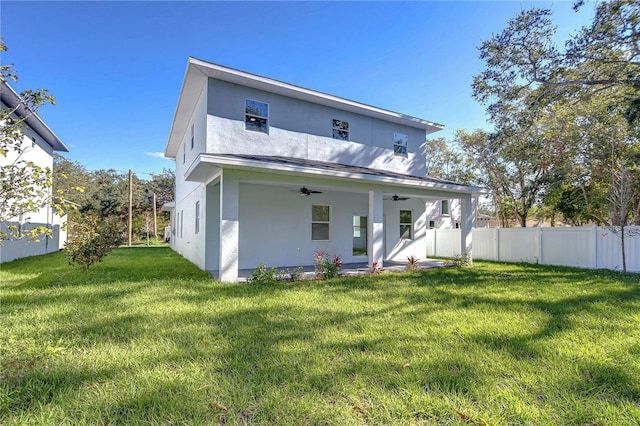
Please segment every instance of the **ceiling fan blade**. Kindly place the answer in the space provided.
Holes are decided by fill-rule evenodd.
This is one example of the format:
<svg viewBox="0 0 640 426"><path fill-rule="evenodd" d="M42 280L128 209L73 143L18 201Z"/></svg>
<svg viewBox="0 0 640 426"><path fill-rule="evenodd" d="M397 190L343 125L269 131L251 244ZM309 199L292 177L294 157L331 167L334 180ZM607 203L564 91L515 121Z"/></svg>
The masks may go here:
<svg viewBox="0 0 640 426"><path fill-rule="evenodd" d="M299 189L299 194L304 196L308 196L312 194L319 194L323 192L321 191L311 190L304 186Z"/></svg>
<svg viewBox="0 0 640 426"><path fill-rule="evenodd" d="M396 201L403 201L411 199L408 197L401 197L395 194L389 199L386 200L391 200L395 202Z"/></svg>

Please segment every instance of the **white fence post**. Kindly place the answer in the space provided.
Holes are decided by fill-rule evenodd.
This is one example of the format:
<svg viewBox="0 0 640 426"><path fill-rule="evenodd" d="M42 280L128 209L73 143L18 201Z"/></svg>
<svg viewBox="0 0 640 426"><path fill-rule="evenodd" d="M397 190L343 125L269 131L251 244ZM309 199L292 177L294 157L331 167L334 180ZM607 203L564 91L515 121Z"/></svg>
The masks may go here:
<svg viewBox="0 0 640 426"><path fill-rule="evenodd" d="M437 237L437 229L434 229L433 240L432 246L433 248L433 254L434 256L438 256L437 251L437 243L436 245Z"/></svg>
<svg viewBox="0 0 640 426"><path fill-rule="evenodd" d="M590 243L591 241L590 248L591 252L590 253L590 264L592 269L598 269L598 238L597 225L593 224L590 231L591 235L590 236Z"/></svg>
<svg viewBox="0 0 640 426"><path fill-rule="evenodd" d="M543 257L543 244L542 237L543 239L542 227L538 225L537 230L537 263L540 264L544 264Z"/></svg>

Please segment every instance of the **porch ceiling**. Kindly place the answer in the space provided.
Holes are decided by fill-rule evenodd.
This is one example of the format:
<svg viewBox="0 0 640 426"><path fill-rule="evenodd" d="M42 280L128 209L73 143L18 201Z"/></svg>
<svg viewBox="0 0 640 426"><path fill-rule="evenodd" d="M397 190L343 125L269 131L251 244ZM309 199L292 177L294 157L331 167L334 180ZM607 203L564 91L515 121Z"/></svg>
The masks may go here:
<svg viewBox="0 0 640 426"><path fill-rule="evenodd" d="M209 182L223 170L227 169L275 175L283 175L313 178L320 178L332 181L355 184L375 185L389 193L398 193L417 196L473 195L488 194L488 190L484 188L469 186L427 177L410 176L382 170L295 158L270 156L260 156L221 154L200 154L185 174L186 181Z"/></svg>

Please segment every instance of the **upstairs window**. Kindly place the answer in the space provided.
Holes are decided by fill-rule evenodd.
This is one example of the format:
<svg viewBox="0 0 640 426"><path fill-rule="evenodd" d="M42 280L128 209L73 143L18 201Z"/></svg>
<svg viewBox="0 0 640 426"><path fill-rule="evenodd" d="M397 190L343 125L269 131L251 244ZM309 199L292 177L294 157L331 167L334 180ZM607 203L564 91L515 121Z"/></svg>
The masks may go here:
<svg viewBox="0 0 640 426"><path fill-rule="evenodd" d="M268 133L268 104L262 102L246 99L245 102L245 126L246 130L258 131L259 132Z"/></svg>
<svg viewBox="0 0 640 426"><path fill-rule="evenodd" d="M394 153L395 155L407 157L408 153L408 137L406 134L398 133L394 133Z"/></svg>
<svg viewBox="0 0 640 426"><path fill-rule="evenodd" d="M400 210L400 239L412 239L412 228L413 224L412 217L412 210Z"/></svg>
<svg viewBox="0 0 640 426"><path fill-rule="evenodd" d="M191 149L195 148L194 147L194 124L192 124L191 127Z"/></svg>
<svg viewBox="0 0 640 426"><path fill-rule="evenodd" d="M336 119L332 119L332 126L333 138L346 141L349 141L349 123L350 122Z"/></svg>

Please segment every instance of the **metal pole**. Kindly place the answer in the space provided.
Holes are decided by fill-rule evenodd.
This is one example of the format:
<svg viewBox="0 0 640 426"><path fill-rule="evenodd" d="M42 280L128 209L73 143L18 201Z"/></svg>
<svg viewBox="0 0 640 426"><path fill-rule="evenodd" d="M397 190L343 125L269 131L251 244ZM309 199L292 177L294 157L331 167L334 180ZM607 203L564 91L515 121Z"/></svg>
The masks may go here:
<svg viewBox="0 0 640 426"><path fill-rule="evenodd" d="M156 195L157 194L153 193L153 210L154 236L157 240L158 237L157 230L157 224L156 199Z"/></svg>

